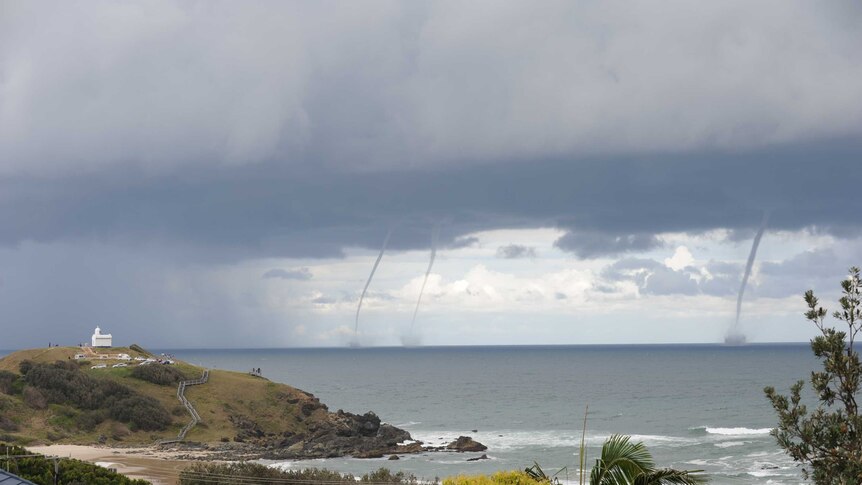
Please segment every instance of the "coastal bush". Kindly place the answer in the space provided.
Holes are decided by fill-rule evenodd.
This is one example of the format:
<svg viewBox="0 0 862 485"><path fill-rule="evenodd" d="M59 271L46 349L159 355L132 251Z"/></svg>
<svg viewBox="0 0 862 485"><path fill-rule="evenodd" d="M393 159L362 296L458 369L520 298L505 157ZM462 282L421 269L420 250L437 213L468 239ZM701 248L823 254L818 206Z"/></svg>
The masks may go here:
<svg viewBox="0 0 862 485"><path fill-rule="evenodd" d="M0 430L10 432L19 430L19 425L9 417L4 415L0 415Z"/></svg>
<svg viewBox="0 0 862 485"><path fill-rule="evenodd" d="M149 365L137 366L132 369L131 376L157 385L175 385L188 378L181 371L174 366L168 365L155 365Z"/></svg>
<svg viewBox="0 0 862 485"><path fill-rule="evenodd" d="M766 387L764 391L778 415L780 424L772 432L778 443L793 459L803 465L803 475L818 484L849 483L862 483L862 422L857 401L861 390L862 366L858 352L854 349L855 337L862 328L862 281L859 268L851 267L847 278L841 282L842 296L839 300L841 309L831 315L848 327L847 333L824 324L828 311L822 307L811 289L803 296L808 308L805 318L813 323L821 334L810 341L813 354L822 361L823 371L811 373L811 385L819 400L817 407L809 413L807 406L802 403L801 394L805 380L799 380L791 387L789 396L778 394L773 387Z"/></svg>
<svg viewBox="0 0 862 485"><path fill-rule="evenodd" d="M83 411L92 411L103 410L108 417L131 425L132 429L152 431L165 429L172 421L170 414L158 401L150 397L144 396L125 386L112 380L94 378L80 371L74 362L57 361L53 364L30 364L21 368L28 386L25 390L25 401L32 407L45 403L71 405ZM105 414L91 414L84 418L76 417L76 422L81 424L83 429L92 429L104 419Z"/></svg>
<svg viewBox="0 0 862 485"><path fill-rule="evenodd" d="M181 472L179 478L179 485L204 485L256 483L265 483L265 479L276 479L281 483L289 483L293 481L300 483L354 484L359 483L388 483L396 485L415 485L419 483L418 479L411 474L406 474L402 472L394 473L384 467L363 476L359 481L351 474L342 474L331 470L313 468L298 470L284 470L250 462L235 462L233 463L196 463Z"/></svg>
<svg viewBox="0 0 862 485"><path fill-rule="evenodd" d="M165 408L156 400L147 396L136 395L125 398L115 402L108 409L109 416L114 420L130 423L133 430L155 431L164 429L172 422L172 418Z"/></svg>
<svg viewBox="0 0 862 485"><path fill-rule="evenodd" d="M15 392L14 385L18 378L18 376L10 371L0 370L0 392L7 394L14 394Z"/></svg>
<svg viewBox="0 0 862 485"><path fill-rule="evenodd" d="M404 484L416 485L420 481L412 474L401 471L393 474L388 468L380 468L377 470L366 474L362 476L361 481L369 483L381 483Z"/></svg>
<svg viewBox="0 0 862 485"><path fill-rule="evenodd" d="M89 432L94 429L106 419L106 412L103 410L88 410L80 413L76 419L76 424L79 429Z"/></svg>
<svg viewBox="0 0 862 485"><path fill-rule="evenodd" d="M25 404L31 408L41 410L47 408L47 400L40 390L31 386L26 386L23 391L23 399Z"/></svg>
<svg viewBox="0 0 862 485"><path fill-rule="evenodd" d="M69 485L150 485L146 480L132 479L94 464L72 459L63 458L58 461L57 476L55 481L54 470L54 461L41 456L7 460L0 460L0 468L40 485L48 485L58 483ZM30 451L22 447L0 444L0 455L7 456L32 455Z"/></svg>
<svg viewBox="0 0 862 485"><path fill-rule="evenodd" d="M448 477L443 480L443 485L547 485L550 481L538 480L522 471L501 471L489 476L487 475L460 475L453 477Z"/></svg>

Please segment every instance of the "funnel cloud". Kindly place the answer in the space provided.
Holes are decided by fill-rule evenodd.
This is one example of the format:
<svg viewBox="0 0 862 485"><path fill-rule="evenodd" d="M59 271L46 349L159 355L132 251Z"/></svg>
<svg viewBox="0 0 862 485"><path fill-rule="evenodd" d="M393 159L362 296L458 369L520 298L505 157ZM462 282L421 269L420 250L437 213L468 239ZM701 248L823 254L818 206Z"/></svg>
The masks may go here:
<svg viewBox="0 0 862 485"><path fill-rule="evenodd" d="M762 222L759 229L754 238L740 286L737 298L736 309L736 315L733 327L729 331L727 336L725 342L729 344L740 345L745 343L746 339L745 335L739 330L739 324L743 299L748 280L750 276L760 242L767 226L769 216L768 212L764 214Z"/></svg>
<svg viewBox="0 0 862 485"><path fill-rule="evenodd" d="M388 230L379 253L374 263L359 299L355 317L354 335L354 339L351 343L351 346L358 346L358 325L360 312L365 295L387 247L392 231L392 229Z"/></svg>

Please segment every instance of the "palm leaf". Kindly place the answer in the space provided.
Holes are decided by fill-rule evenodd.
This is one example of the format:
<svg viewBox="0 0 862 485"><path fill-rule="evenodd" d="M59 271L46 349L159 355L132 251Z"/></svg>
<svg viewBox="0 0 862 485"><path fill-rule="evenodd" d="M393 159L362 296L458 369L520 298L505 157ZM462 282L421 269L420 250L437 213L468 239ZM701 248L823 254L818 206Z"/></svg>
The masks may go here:
<svg viewBox="0 0 862 485"><path fill-rule="evenodd" d="M665 468L643 473L635 478L633 485L697 485L707 483L707 478L703 475L696 475L704 470L678 470L670 468Z"/></svg>
<svg viewBox="0 0 862 485"><path fill-rule="evenodd" d="M597 461L590 475L590 485L609 485L632 484L639 475L646 474L654 471L655 467L652 457L643 442L632 443L630 436L612 435L603 445L601 456Z"/></svg>

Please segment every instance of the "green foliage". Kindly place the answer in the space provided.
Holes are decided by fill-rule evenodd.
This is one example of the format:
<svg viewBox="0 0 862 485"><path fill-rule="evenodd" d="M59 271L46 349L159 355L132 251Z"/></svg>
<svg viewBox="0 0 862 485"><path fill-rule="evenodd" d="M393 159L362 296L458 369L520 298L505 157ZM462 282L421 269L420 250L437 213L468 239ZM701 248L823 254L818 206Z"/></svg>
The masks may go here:
<svg viewBox="0 0 862 485"><path fill-rule="evenodd" d="M601 454L590 474L590 485L653 485L668 484L691 485L704 483L708 480L703 476L698 474L701 470L685 471L670 469L656 469L653 459L647 448L642 442L632 443L629 436L613 435L604 443Z"/></svg>
<svg viewBox="0 0 862 485"><path fill-rule="evenodd" d="M63 458L58 461L58 483L69 485L149 485L146 480L134 480L93 464L77 460ZM6 460L0 460L0 468L8 471L40 485L49 485L54 483L54 461L40 456L8 460L8 470ZM0 444L0 456L6 457L7 453L11 456L30 455L29 451L24 448Z"/></svg>
<svg viewBox="0 0 862 485"><path fill-rule="evenodd" d="M419 483L418 479L412 474L406 474L403 470L393 474L389 469L382 467L375 471L362 475L361 482L376 483L409 484L414 485Z"/></svg>
<svg viewBox="0 0 862 485"><path fill-rule="evenodd" d="M841 282L842 296L839 301L842 310L832 313L833 317L847 326L847 332L837 330L824 324L827 313L810 289L804 296L808 309L804 316L817 327L821 334L811 341L812 352L822 361L823 371L811 373L811 385L819 400L818 406L811 413L800 397L805 381L799 381L791 387L789 396L779 395L773 387L765 387L764 392L778 414L779 424L772 432L779 444L794 460L803 464L803 474L818 484L851 484L862 483L862 423L857 402L862 374L859 355L854 348L855 337L862 327L862 285L859 268L851 267L848 278Z"/></svg>
<svg viewBox="0 0 862 485"><path fill-rule="evenodd" d="M474 475L470 476L460 475L453 477L449 477L443 480L443 485L547 485L549 481L536 478L525 472L521 471L501 471L489 476L487 475Z"/></svg>
<svg viewBox="0 0 862 485"><path fill-rule="evenodd" d="M152 364L150 365L139 365L134 367L131 372L131 376L135 378L159 385L175 385L188 378L181 371L174 366L170 365L164 365Z"/></svg>
<svg viewBox="0 0 862 485"><path fill-rule="evenodd" d="M118 401L108 409L110 417L115 420L130 423L133 429L151 431L162 430L172 423L172 419L169 413L158 401L151 397L139 395L134 395Z"/></svg>
<svg viewBox="0 0 862 485"><path fill-rule="evenodd" d="M18 378L18 376L10 371L0 370L0 392L7 394L14 394L15 392L14 385Z"/></svg>
<svg viewBox="0 0 862 485"><path fill-rule="evenodd" d="M173 422L170 414L158 401L150 397L141 395L129 388L109 379L96 379L82 372L74 362L57 361L53 364L21 364L22 373L26 369L23 378L28 385L24 390L24 399L27 404L36 409L43 409L46 403L68 405L83 411L105 411L100 413L88 413L85 417L67 416L79 424L82 429L91 430L107 417L130 424L133 429L151 431L164 429ZM63 427L68 427L64 421Z"/></svg>
<svg viewBox="0 0 862 485"><path fill-rule="evenodd" d="M280 482L296 481L298 483L356 484L357 480L353 475L340 473L324 469L283 470L249 462L234 462L232 463L196 463L181 472L179 479L179 485L245 484L264 483L266 479L276 479ZM377 471L364 475L359 482L372 483L390 483L394 485L415 485L419 483L415 476L401 472L394 474L386 468L381 468Z"/></svg>

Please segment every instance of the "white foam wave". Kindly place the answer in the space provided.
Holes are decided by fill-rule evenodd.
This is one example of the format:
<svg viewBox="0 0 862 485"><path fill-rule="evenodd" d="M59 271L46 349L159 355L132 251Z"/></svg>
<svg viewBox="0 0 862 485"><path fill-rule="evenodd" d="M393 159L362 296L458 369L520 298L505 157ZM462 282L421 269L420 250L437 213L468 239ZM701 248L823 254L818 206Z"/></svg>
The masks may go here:
<svg viewBox="0 0 862 485"><path fill-rule="evenodd" d="M742 446L748 443L749 442L743 441L727 441L723 442L715 443L714 446L721 448L726 448L733 447Z"/></svg>
<svg viewBox="0 0 862 485"><path fill-rule="evenodd" d="M758 435L768 435L772 428L762 428L754 429L742 427L721 428L719 427L714 428L710 427L704 427L705 433L729 436Z"/></svg>
<svg viewBox="0 0 862 485"><path fill-rule="evenodd" d="M421 422L412 421L408 421L408 422L396 424L393 426L400 428L410 427L415 426L421 424Z"/></svg>
<svg viewBox="0 0 862 485"><path fill-rule="evenodd" d="M462 435L468 435L487 446L490 450L501 451L509 451L527 448L570 448L577 451L581 442L581 432L577 430L531 431L498 430L494 431L481 431L474 433L449 431L413 430L412 436L430 446L444 446L450 443ZM679 447L701 443L697 438L659 435L631 435L631 441L636 442L643 442L649 446ZM600 446L610 437L612 433L599 433L587 433L585 441L588 446Z"/></svg>

